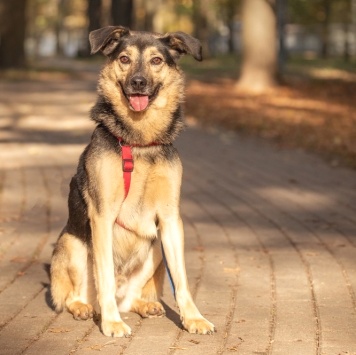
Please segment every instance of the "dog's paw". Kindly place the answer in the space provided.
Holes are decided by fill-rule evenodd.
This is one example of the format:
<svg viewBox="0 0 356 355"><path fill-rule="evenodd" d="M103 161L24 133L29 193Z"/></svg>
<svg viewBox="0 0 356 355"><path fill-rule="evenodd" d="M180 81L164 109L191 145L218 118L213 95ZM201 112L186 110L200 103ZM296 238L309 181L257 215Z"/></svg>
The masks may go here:
<svg viewBox="0 0 356 355"><path fill-rule="evenodd" d="M161 303L157 302L146 302L148 303L144 303L138 307L137 312L139 314L144 318L147 318L160 317L165 315L165 311Z"/></svg>
<svg viewBox="0 0 356 355"><path fill-rule="evenodd" d="M190 333L195 334L213 334L215 331L215 326L210 322L204 318L202 317L203 318L193 319L187 319L183 320L183 325L186 330Z"/></svg>
<svg viewBox="0 0 356 355"><path fill-rule="evenodd" d="M110 337L129 337L131 334L131 329L127 324L122 321L118 322L104 321L103 320L101 326L103 334Z"/></svg>
<svg viewBox="0 0 356 355"><path fill-rule="evenodd" d="M74 302L68 307L74 318L74 319L79 320L87 320L93 318L94 312L92 305L79 302Z"/></svg>

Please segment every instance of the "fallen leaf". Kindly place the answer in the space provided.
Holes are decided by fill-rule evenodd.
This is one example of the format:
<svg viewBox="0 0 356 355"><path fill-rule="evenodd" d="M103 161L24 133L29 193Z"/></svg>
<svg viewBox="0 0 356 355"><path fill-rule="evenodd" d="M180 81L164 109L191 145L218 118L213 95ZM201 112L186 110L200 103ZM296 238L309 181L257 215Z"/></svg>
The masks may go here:
<svg viewBox="0 0 356 355"><path fill-rule="evenodd" d="M94 345L87 348L88 349L94 350L101 351L101 350L103 347L103 345L102 345L96 344L98 345Z"/></svg>
<svg viewBox="0 0 356 355"><path fill-rule="evenodd" d="M103 344L96 344L86 348L86 349L97 350L95 351L100 351L105 347L109 345L113 345L117 343L116 342L115 340L110 340L112 341L109 341Z"/></svg>
<svg viewBox="0 0 356 355"><path fill-rule="evenodd" d="M196 344L200 344L200 342L193 339L189 339L191 340L187 340L190 342Z"/></svg>
<svg viewBox="0 0 356 355"><path fill-rule="evenodd" d="M48 331L52 333L63 333L70 332L71 330L67 328L62 328L58 327L60 328L50 328Z"/></svg>
<svg viewBox="0 0 356 355"><path fill-rule="evenodd" d="M228 351L238 351L238 346L235 346L227 348Z"/></svg>

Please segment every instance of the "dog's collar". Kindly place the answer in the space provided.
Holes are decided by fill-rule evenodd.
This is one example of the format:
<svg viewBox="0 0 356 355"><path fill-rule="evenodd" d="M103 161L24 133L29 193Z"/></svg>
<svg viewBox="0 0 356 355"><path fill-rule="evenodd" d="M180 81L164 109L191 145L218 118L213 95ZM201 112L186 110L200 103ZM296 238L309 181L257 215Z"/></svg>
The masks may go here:
<svg viewBox="0 0 356 355"><path fill-rule="evenodd" d="M141 148L148 147L162 145L164 144L156 142L152 142L150 143L145 145L137 144L127 144L123 138L121 137L117 137L117 141L118 140L121 147L125 146L134 147L143 147Z"/></svg>

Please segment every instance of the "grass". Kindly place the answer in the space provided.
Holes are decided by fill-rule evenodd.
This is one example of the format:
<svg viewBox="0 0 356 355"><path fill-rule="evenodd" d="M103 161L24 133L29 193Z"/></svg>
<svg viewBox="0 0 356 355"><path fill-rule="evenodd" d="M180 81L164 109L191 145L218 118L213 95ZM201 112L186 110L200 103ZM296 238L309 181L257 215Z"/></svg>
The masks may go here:
<svg viewBox="0 0 356 355"><path fill-rule="evenodd" d="M236 56L227 55L206 59L201 62L195 61L192 57L188 56L184 57L181 61L180 64L186 74L187 74L188 78L193 79L205 81L213 80L219 78L237 78L238 70L240 63L240 59Z"/></svg>

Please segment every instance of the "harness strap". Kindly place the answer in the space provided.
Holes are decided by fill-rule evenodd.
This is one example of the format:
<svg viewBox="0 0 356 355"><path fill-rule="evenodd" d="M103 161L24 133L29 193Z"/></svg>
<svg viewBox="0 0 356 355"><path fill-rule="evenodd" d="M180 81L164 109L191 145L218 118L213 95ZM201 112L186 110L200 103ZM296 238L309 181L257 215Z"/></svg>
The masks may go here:
<svg viewBox="0 0 356 355"><path fill-rule="evenodd" d="M131 181L131 174L134 169L134 162L131 147L146 147L159 145L159 143L154 142L150 144L145 146L139 145L127 145L123 144L123 140L120 136L118 139L122 150L122 165L124 184L124 188L125 192L124 201L128 195L130 189ZM171 274L166 258L162 241L161 246L162 254L169 280L174 297L176 296L176 292L175 288ZM122 228L129 230L121 221L117 217L116 223Z"/></svg>
<svg viewBox="0 0 356 355"><path fill-rule="evenodd" d="M133 172L134 168L134 163L132 154L131 149L131 147L127 145L121 145L122 149L122 166L124 182L125 196L125 200L129 192L131 183L131 173Z"/></svg>
<svg viewBox="0 0 356 355"><path fill-rule="evenodd" d="M147 147L161 145L159 144L161 143L153 142L147 145L142 145L134 144L128 145L124 144L124 141L122 137L117 138L122 149L122 164L124 183L125 193L125 200L130 190L131 178L131 173L133 172L134 168L134 162L132 154L132 147Z"/></svg>

